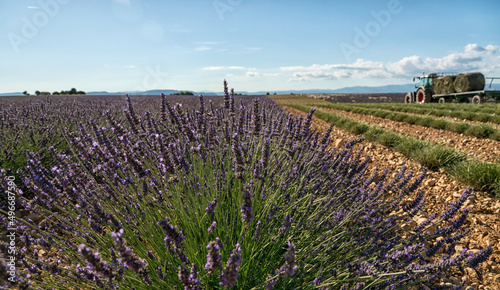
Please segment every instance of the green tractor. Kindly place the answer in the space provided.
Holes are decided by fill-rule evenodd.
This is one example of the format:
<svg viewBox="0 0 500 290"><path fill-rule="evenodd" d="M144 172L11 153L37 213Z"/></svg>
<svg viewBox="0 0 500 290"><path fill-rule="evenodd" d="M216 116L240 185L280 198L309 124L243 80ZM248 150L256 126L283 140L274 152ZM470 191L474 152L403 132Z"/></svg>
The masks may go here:
<svg viewBox="0 0 500 290"><path fill-rule="evenodd" d="M419 86L414 86L417 90L414 92L410 92L406 94L405 99L405 103L428 103L432 102L433 91L432 90L432 83L433 79L438 77L438 75L434 73L432 74L426 75L419 77L414 77L413 80L414 81L418 79L420 82Z"/></svg>
<svg viewBox="0 0 500 290"><path fill-rule="evenodd" d="M481 104L488 100L500 102L500 91L495 90L492 86L493 80L500 78L496 77L491 77L485 78L483 74L478 72L471 72L458 74L450 73L444 73L438 74L434 73L413 78L413 82L418 79L420 83L416 88L416 92L410 92L405 95L404 103L429 103L433 102L444 103L452 102L461 103L468 103ZM485 80L491 80L487 89L485 89Z"/></svg>

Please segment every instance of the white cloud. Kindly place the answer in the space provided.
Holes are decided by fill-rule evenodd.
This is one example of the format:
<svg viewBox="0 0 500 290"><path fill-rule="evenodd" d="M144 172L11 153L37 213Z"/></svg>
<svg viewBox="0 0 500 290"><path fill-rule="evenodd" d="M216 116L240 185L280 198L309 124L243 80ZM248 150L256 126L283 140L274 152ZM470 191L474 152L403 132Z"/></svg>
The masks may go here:
<svg viewBox="0 0 500 290"><path fill-rule="evenodd" d="M26 8L31 9L40 9L40 7L36 6L29 6Z"/></svg>
<svg viewBox="0 0 500 290"><path fill-rule="evenodd" d="M260 73L254 70L247 71L246 74L247 77L272 77L281 75L281 73Z"/></svg>
<svg viewBox="0 0 500 290"><path fill-rule="evenodd" d="M343 79L350 78L354 79L375 78L407 78L412 76L419 75L423 72L457 72L480 71L487 75L493 73L500 73L500 57L494 54L500 50L500 46L490 45L483 47L477 44L467 44L462 52L454 52L440 58L423 58L420 56L414 55L406 57L394 62L377 62L361 59L349 64L314 64L310 66L296 66L280 67L281 71L291 72L291 76L290 81L305 81L315 79Z"/></svg>
<svg viewBox="0 0 500 290"><path fill-rule="evenodd" d="M195 50L196 51L207 51L212 49L211 47L207 46L198 46L200 47L196 47Z"/></svg>
<svg viewBox="0 0 500 290"><path fill-rule="evenodd" d="M260 47L243 47L243 50L246 51L258 51L263 49Z"/></svg>
<svg viewBox="0 0 500 290"><path fill-rule="evenodd" d="M195 51L204 51L213 50L213 46L217 46L217 45L222 43L223 42L213 41L200 41L198 42L194 42L195 46L196 44L197 46L195 49Z"/></svg>

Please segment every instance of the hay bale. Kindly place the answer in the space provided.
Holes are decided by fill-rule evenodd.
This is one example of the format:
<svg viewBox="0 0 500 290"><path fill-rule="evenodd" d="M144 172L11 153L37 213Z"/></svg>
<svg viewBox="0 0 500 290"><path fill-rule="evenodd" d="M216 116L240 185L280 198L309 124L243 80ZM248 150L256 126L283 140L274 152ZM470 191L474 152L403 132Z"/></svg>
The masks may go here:
<svg viewBox="0 0 500 290"><path fill-rule="evenodd" d="M478 72L474 72L470 73L465 73L457 75L455 80L454 83L454 87L455 91L460 93L462 92L466 92L479 90L483 90L485 85L485 79L483 74Z"/></svg>
<svg viewBox="0 0 500 290"><path fill-rule="evenodd" d="M454 85L454 81L456 80L456 76L454 75L450 76L446 76L443 78L442 87L442 94L446 94L455 93L456 91Z"/></svg>
<svg viewBox="0 0 500 290"><path fill-rule="evenodd" d="M442 94L443 88L443 77L437 77L432 80L432 87L434 94Z"/></svg>

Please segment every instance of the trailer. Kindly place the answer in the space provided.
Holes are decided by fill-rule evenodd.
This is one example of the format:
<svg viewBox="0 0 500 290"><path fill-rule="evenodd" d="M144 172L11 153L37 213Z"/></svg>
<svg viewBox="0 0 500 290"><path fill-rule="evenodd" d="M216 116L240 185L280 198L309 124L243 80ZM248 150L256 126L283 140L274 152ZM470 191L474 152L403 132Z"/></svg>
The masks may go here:
<svg viewBox="0 0 500 290"><path fill-rule="evenodd" d="M413 80L420 80L420 84L416 87L415 85L416 91L407 93L404 100L405 103L429 103L433 102L442 103L448 103L452 102L481 104L489 100L500 102L500 90L492 89L493 81L500 79L500 77L485 77L478 73L483 79L480 85L481 89L467 91L457 92L453 89L453 85L451 82L451 89L446 93L436 93L436 78L440 80L445 77L455 78L459 75L451 73L443 73L439 74L433 73L431 74L425 75L418 77L414 77ZM488 80L489 85L486 90L485 80Z"/></svg>
<svg viewBox="0 0 500 290"><path fill-rule="evenodd" d="M491 99L497 102L500 102L500 91L494 90L482 90L476 91L457 93L443 94L437 94L432 96L432 101L440 103L456 102L463 103L467 103L480 104L485 102Z"/></svg>

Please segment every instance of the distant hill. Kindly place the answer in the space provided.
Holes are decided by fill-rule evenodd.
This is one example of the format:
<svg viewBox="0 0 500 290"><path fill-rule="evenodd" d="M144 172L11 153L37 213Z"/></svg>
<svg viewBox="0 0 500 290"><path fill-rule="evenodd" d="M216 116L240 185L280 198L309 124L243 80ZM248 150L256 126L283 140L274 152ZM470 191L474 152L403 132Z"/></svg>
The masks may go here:
<svg viewBox="0 0 500 290"><path fill-rule="evenodd" d="M14 92L10 93L0 93L0 96L24 96L24 94L20 92Z"/></svg>
<svg viewBox="0 0 500 290"><path fill-rule="evenodd" d="M287 94L291 93L298 94L319 94L323 93L327 94L350 93L405 93L415 89L413 84L407 84L405 85L392 85L372 87L366 86L362 86L346 87L338 89L317 89L295 90L289 90L285 91L281 90L277 91L269 91L270 94L275 94L273 93L282 94ZM267 91L249 92L238 92L240 93L247 94L262 95L267 93Z"/></svg>
<svg viewBox="0 0 500 290"><path fill-rule="evenodd" d="M264 95L269 92L271 94L277 93L278 94L287 94L291 93L298 94L319 94L323 93L328 94L337 94L344 93L342 94L357 93L404 93L416 90L415 89L415 84L404 84L402 85L370 86L360 86L346 87L338 89L317 89L295 90L262 91L251 92L243 91L234 91L239 94L252 95ZM166 89L162 90L134 91L111 92L103 91L95 91L87 92L87 95L124 95L127 93L131 95L159 95L163 93L167 95L178 93L181 91L190 91L188 90L179 90ZM222 95L222 92L209 92L211 91L196 92L192 91L195 96L200 94L207 95ZM0 96L22 96L22 92L14 92L12 93L0 93ZM500 90L500 84L494 83L491 89ZM487 83L485 88L489 90Z"/></svg>

